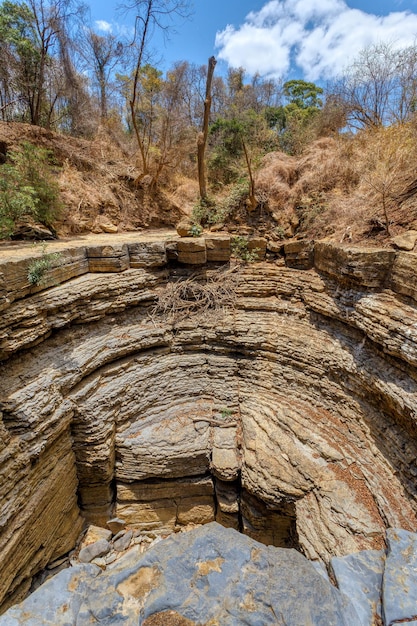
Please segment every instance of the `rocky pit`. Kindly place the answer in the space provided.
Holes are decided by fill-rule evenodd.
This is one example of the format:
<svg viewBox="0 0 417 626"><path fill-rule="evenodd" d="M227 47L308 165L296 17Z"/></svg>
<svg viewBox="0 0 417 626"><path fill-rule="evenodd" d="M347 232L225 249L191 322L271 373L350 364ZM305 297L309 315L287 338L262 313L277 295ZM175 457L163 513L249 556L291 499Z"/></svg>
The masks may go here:
<svg viewBox="0 0 417 626"><path fill-rule="evenodd" d="M218 521L268 545L294 547L310 559L328 562L330 558L362 550L384 548L387 527L417 531L416 469L417 254L384 249L354 249L327 243L295 242L269 248L264 240L253 241L260 261L230 269L230 238L226 236L186 239L132 235L112 240L50 244L62 252L43 287L32 287L26 279L32 249L2 255L0 355L1 361L0 482L0 599L3 610L26 595L34 574L73 548L85 521L104 526L113 516L124 519L128 528L165 535L186 527ZM155 303L176 281L189 279L208 285L222 271L234 281L215 311L187 311L183 317L155 310Z"/></svg>

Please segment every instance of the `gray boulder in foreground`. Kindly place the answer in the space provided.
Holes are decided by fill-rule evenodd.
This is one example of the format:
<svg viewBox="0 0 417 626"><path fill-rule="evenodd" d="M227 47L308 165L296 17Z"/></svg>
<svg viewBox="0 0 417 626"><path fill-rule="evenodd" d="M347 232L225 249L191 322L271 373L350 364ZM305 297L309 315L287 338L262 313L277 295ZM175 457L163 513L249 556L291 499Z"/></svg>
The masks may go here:
<svg viewBox="0 0 417 626"><path fill-rule="evenodd" d="M349 598L354 605L359 618L364 625L369 626L380 623L382 609L381 604L381 595L382 583L385 561L385 552L381 550L368 550L341 557L335 557L331 559L330 565L339 590Z"/></svg>
<svg viewBox="0 0 417 626"><path fill-rule="evenodd" d="M296 551L263 545L231 529L227 529L214 522L188 532L172 536L156 544L142 555L136 546L104 571L91 565L82 565L62 571L44 584L21 604L11 608L0 619L0 626L86 626L90 624L134 626L143 625L150 616L167 611L173 611L197 624L217 624L223 626L265 626L269 625L296 626L363 626L350 600L326 580L305 557Z"/></svg>
<svg viewBox="0 0 417 626"><path fill-rule="evenodd" d="M388 529L387 534L388 551L384 574L383 587L385 625L390 626L395 623L407 622L407 626L413 623L417 624L417 534L399 529Z"/></svg>

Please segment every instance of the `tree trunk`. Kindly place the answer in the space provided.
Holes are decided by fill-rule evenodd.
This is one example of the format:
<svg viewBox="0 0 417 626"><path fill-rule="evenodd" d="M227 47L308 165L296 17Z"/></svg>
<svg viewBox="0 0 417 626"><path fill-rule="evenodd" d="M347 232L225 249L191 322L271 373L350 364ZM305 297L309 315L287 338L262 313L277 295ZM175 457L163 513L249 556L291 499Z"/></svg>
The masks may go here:
<svg viewBox="0 0 417 626"><path fill-rule="evenodd" d="M248 172L250 182L249 191L249 198L251 209L252 211L256 209L257 203L255 196L255 186L253 174L250 160L246 146L242 138L242 145L245 156Z"/></svg>
<svg viewBox="0 0 417 626"><path fill-rule="evenodd" d="M202 131L198 134L197 141L198 176L199 182L200 198L204 200L207 196L207 192L205 172L205 151L208 133L209 118L211 105L211 87L213 75L216 63L216 58L213 56L209 58L206 85L206 92L204 106L204 113Z"/></svg>

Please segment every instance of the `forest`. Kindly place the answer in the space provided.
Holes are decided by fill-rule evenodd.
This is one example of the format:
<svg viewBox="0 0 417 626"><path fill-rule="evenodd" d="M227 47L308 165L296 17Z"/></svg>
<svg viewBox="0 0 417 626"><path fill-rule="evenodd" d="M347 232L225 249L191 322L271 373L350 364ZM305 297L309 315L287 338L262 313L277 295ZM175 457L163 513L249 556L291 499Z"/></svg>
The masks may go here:
<svg viewBox="0 0 417 626"><path fill-rule="evenodd" d="M177 18L186 16L191 7L186 0L134 0L121 8L135 26L125 38L95 30L87 7L76 0L31 0L16 2L5 0L0 5L0 119L3 125L26 124L82 142L94 142L98 136L122 159L129 174L129 186L137 190L138 201L180 202L195 229L218 225L230 228L244 224L280 239L296 236L334 236L342 240L368 237L387 238L412 227L417 215L416 133L417 129L417 45L398 50L389 41L367 47L333 82L321 86L301 79L273 80L247 74L244 68L229 68L225 75L216 73L215 59L200 67L182 58L165 71L159 66L153 43L156 32L168 34ZM14 236L18 223L30 217L55 231L69 202L65 197L63 170L72 164L58 159L46 148L25 140L0 147L0 237ZM132 226L149 225L149 221L133 215L126 223ZM102 199L96 211L107 213Z"/></svg>

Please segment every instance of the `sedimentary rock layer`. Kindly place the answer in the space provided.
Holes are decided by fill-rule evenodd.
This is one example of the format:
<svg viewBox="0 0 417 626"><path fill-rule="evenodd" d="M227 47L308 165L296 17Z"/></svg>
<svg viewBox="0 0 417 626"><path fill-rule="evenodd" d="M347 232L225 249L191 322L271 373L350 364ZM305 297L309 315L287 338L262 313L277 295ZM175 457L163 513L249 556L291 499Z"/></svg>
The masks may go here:
<svg viewBox="0 0 417 626"><path fill-rule="evenodd" d="M299 547L307 557L327 561L331 556L384 547L387 526L416 530L416 363L417 313L413 278L417 263L415 254L335 248L326 243L291 246L281 255L268 253L268 261L237 267L229 306L180 316L159 312L154 303L174 280L194 280L207 285L214 266L188 267L196 255L214 258L216 246L211 237L209 243L141 242L64 252L56 270L46 289L32 288L26 282L27 260L5 266L1 328L2 434L0 465L1 533L1 597L17 598L37 570L72 547L84 518L101 525L117 514L131 527L166 534L188 525L218 520L268 544ZM228 249L223 236L219 247L223 263Z"/></svg>

